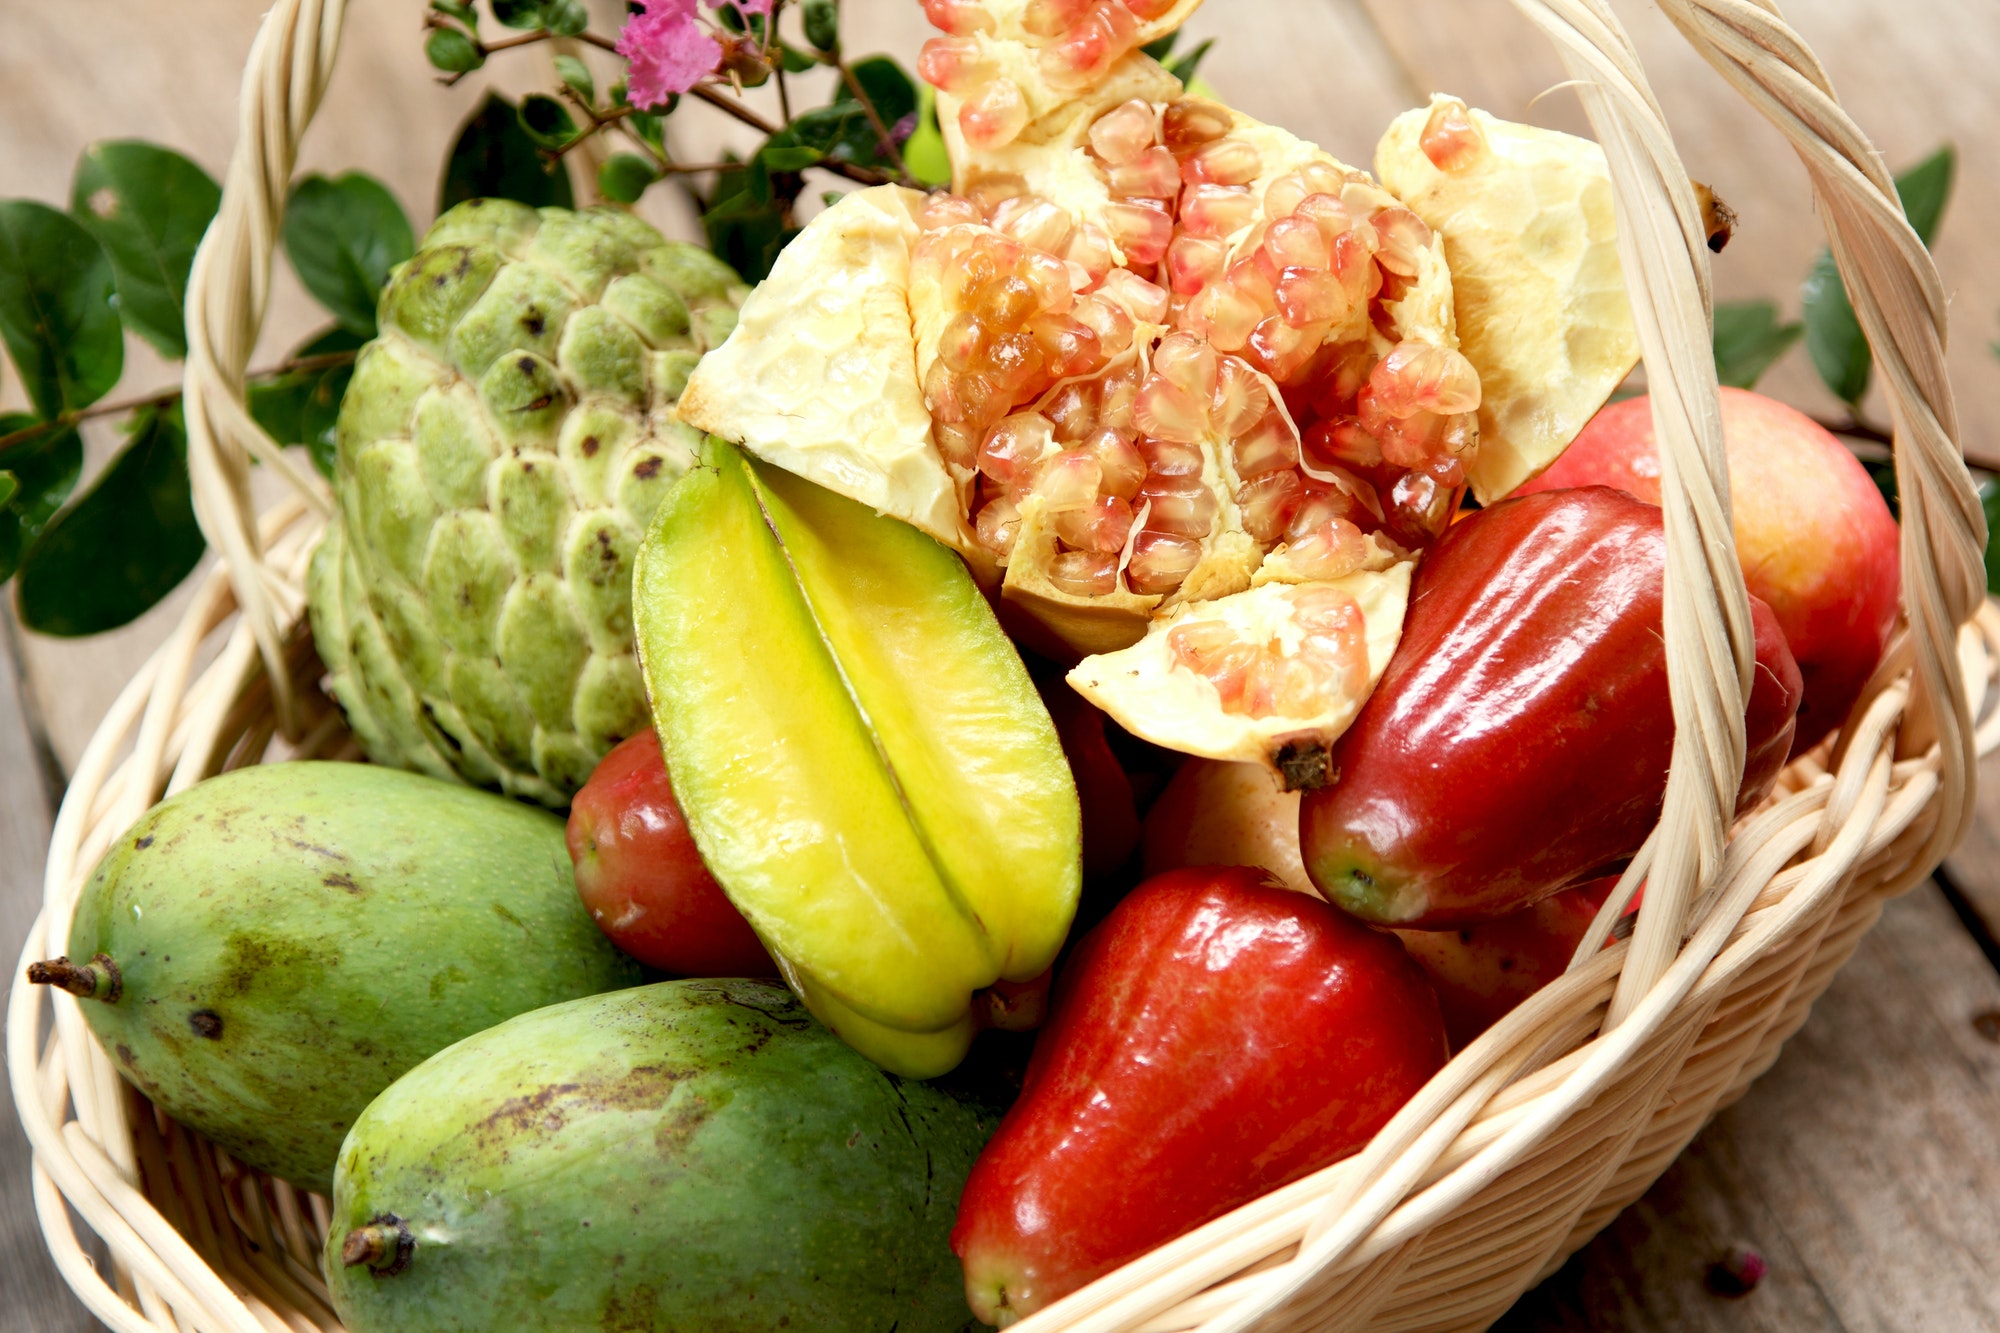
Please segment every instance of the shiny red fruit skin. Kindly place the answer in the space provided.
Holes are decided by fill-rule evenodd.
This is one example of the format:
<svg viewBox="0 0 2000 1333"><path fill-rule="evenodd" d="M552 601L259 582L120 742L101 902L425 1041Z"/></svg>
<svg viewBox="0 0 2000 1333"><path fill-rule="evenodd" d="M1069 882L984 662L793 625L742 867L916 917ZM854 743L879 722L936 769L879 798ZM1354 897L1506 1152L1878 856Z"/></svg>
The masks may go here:
<svg viewBox="0 0 2000 1333"><path fill-rule="evenodd" d="M1258 869L1200 867L1158 875L1139 886L1083 941L1057 981L1053 1012L1030 1060L1022 1093L973 1168L963 1193L951 1243L964 1264L969 1302L985 1322L1025 1315L1184 1232L1359 1149L1446 1060L1446 1036L1429 982L1395 939L1356 923L1322 901L1280 887Z"/></svg>
<svg viewBox="0 0 2000 1333"><path fill-rule="evenodd" d="M642 963L679 977L761 977L778 975L774 962L702 861L673 793L656 734L649 729L620 743L602 760L573 800L566 832L577 888L585 907L613 944Z"/></svg>
<svg viewBox="0 0 2000 1333"><path fill-rule="evenodd" d="M1560 977L1619 876L1613 875L1585 882L1495 920L1441 931L1397 930L1396 934L1434 984L1453 1051L1461 1050L1538 990Z"/></svg>
<svg viewBox="0 0 2000 1333"><path fill-rule="evenodd" d="M1769 604L1797 661L1804 685L1792 752L1802 754L1843 723L1878 662L1897 621L1900 586L1899 528L1879 490L1855 456L1824 428L1791 406L1752 392L1724 386L1719 400L1732 484L1735 541L1748 590ZM1649 400L1642 396L1604 407L1549 470L1522 486L1517 494L1601 484L1616 487L1658 505L1661 491L1658 453Z"/></svg>
<svg viewBox="0 0 2000 1333"><path fill-rule="evenodd" d="M1509 499L1454 525L1426 556L1415 577L1401 642L1367 704L1331 751L1334 783L1305 795L1300 810L1301 850L1309 876L1328 900L1375 924L1431 930L1510 914L1635 853L1660 817L1674 729L1662 636L1665 547L1661 510L1608 487L1591 487ZM1799 670L1767 605L1751 598L1757 665L1746 712L1748 754L1737 809L1746 810L1767 792L1787 758L1801 689Z"/></svg>

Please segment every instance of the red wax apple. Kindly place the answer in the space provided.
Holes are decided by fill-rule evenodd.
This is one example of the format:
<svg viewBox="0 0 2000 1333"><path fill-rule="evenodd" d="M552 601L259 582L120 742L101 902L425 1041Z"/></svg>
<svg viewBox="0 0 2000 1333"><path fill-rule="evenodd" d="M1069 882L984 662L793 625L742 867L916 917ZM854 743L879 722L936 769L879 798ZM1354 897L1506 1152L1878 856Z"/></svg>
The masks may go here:
<svg viewBox="0 0 2000 1333"><path fill-rule="evenodd" d="M1306 874L1299 848L1299 792L1284 792L1274 775L1262 764L1191 758L1184 761L1146 816L1143 837L1143 867L1147 876L1191 866L1254 866L1270 872L1288 888L1317 895Z"/></svg>
<svg viewBox="0 0 2000 1333"><path fill-rule="evenodd" d="M1083 862L1086 877L1095 881L1123 870L1139 838L1139 824L1133 786L1105 736L1106 716L1058 676L1040 679L1036 683L1057 731L1058 738L1076 782L1082 818Z"/></svg>
<svg viewBox="0 0 2000 1333"><path fill-rule="evenodd" d="M986 1323L1010 1323L1203 1222L1358 1150L1446 1060L1446 1040L1435 997L1422 971L1392 936L1371 931L1316 898L1282 889L1261 871L1238 867L1185 870L1157 876L1133 891L1081 944L1057 981L1053 1012L1030 1061L1022 1094L968 1176L952 1237L974 1313Z"/></svg>
<svg viewBox="0 0 2000 1333"><path fill-rule="evenodd" d="M1731 479L1734 536L1748 591L1768 603L1787 639L1805 684L1792 752L1800 754L1840 725L1878 662L1895 624L1900 583L1898 529L1883 498L1855 457L1826 430L1790 406L1746 390L1721 389L1722 420ZM1520 488L1519 494L1599 484L1613 486L1655 505L1660 500L1660 470L1649 400L1641 396L1603 408L1550 469Z"/></svg>
<svg viewBox="0 0 2000 1333"><path fill-rule="evenodd" d="M1456 929L1436 931L1399 930L1395 933L1434 983L1453 1050L1463 1048L1534 993L1562 975L1603 902L1620 878L1615 875L1588 881L1505 916Z"/></svg>
<svg viewBox="0 0 2000 1333"><path fill-rule="evenodd" d="M579 895L595 921L616 946L647 965L683 977L776 976L777 969L760 941L702 862L672 790L656 734L650 728L620 743L602 760L573 800L566 833Z"/></svg>
<svg viewBox="0 0 2000 1333"><path fill-rule="evenodd" d="M1334 781L1304 795L1300 808L1301 853L1310 878L1328 900L1377 925L1430 930L1461 926L1514 912L1635 854L1660 816L1674 734L1662 625L1666 563L1661 510L1604 486L1510 498L1455 524L1429 551L1414 578L1401 641L1367 703L1330 752ZM1801 677L1769 607L1751 598L1755 667L1745 705L1747 750L1737 810L1748 810L1771 788L1790 750Z"/></svg>

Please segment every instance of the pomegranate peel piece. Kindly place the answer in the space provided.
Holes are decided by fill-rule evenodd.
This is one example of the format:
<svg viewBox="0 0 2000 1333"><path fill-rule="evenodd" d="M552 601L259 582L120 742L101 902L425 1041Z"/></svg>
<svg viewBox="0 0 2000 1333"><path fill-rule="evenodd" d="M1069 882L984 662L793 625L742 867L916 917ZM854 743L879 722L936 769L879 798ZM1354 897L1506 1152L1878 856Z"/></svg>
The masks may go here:
<svg viewBox="0 0 2000 1333"><path fill-rule="evenodd" d="M1067 675L1072 687L1134 735L1176 750L1206 758L1259 763L1276 773L1286 788L1309 787L1325 780L1326 751L1353 720L1386 667L1400 637L1412 566L1407 562L1326 582L1302 584L1272 583L1208 601L1185 604L1154 620L1145 638L1128 648L1087 658Z"/></svg>
<svg viewBox="0 0 2000 1333"><path fill-rule="evenodd" d="M1479 450L1466 469L1472 492L1488 505L1551 464L1637 363L1640 351L1618 260L1610 181L1603 150L1593 142L1546 129L1503 121L1445 95L1433 95L1431 107L1408 111L1392 122L1375 149L1375 170L1386 187L1443 239L1461 351L1479 373Z"/></svg>
<svg viewBox="0 0 2000 1333"><path fill-rule="evenodd" d="M899 1075L930 1078L955 1066L973 1036L976 993L998 981L1028 981L1050 966L1072 920L1081 881L1081 830L1077 792L1047 708L962 561L926 535L787 472L754 463L732 445L711 436L698 466L667 494L634 566L634 624L647 693L680 804L703 860L813 1013L856 1049Z"/></svg>

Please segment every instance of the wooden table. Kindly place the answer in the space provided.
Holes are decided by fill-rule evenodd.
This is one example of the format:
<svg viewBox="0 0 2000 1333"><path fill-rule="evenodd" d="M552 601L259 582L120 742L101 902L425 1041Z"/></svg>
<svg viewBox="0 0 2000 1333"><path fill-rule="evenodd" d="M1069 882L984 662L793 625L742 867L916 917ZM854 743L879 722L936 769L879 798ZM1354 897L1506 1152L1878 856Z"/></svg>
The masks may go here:
<svg viewBox="0 0 2000 1333"><path fill-rule="evenodd" d="M1649 1194L1502 1321L1507 1330L1979 1330L2000 1325L2000 770L1988 764L1981 825L1947 868L1956 889L1927 885L1894 904L1774 1067L1743 1101L1723 1113ZM1574 96L1547 90L1563 78L1544 41L1500 0L1213 0L1188 29L1219 40L1202 72L1244 107L1366 165L1380 126L1436 88L1502 115L1582 131ZM1954 139L1964 167L1936 249L1955 314L1952 360L1969 456L2000 462L2000 367L1985 346L2000 329L2000 268L1983 222L2000 211L2000 6L1951 0L1817 0L1791 15L1893 167ZM0 59L0 193L64 203L76 151L96 138L144 136L181 148L219 176L233 140L236 79L266 0L179 0L171 6L72 0L62 5L10 5ZM0 616L0 940L10 961L39 901L42 854L62 780L112 695L178 616L178 597L127 629L78 643L35 638ZM1651 8L1618 0L1692 171L1736 206L1744 225L1714 271L1722 299L1767 295L1795 315L1798 283L1817 244L1803 173L1775 134L1753 118ZM366 169L392 186L420 226L431 216L438 164L453 127L487 85L437 89L421 57L417 0L352 0L341 68L306 146L304 170ZM9 1101L0 1100L0 1333L92 1328L43 1253L28 1191L27 1152ZM913 55L925 32L913 0L848 0L850 49ZM261 360L283 353L320 322L281 264ZM1706 1290L1708 1265L1734 1243L1758 1249L1771 1271L1755 1293L1733 1300ZM1762 387L1817 413L1838 412L1796 351ZM176 373L132 340L121 396L171 383ZM518 57L488 66L493 83L516 94L545 80L534 59ZM684 232L689 219L664 200L648 199L648 216ZM90 432L92 466L117 447L109 431ZM599 31L611 30L621 5L593 0ZM691 139L732 136L684 117ZM6 375L0 407L19 403L18 381Z"/></svg>

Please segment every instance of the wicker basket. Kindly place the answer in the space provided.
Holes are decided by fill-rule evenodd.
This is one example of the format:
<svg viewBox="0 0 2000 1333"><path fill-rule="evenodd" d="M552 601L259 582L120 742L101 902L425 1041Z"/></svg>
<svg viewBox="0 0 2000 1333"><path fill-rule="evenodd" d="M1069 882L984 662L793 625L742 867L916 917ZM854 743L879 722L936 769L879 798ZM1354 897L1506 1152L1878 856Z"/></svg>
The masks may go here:
<svg viewBox="0 0 2000 1333"><path fill-rule="evenodd" d="M1144 1257L1025 1321L1021 1330L1482 1329L1648 1187L1705 1122L1765 1070L1890 897L1923 880L1969 825L1974 757L2000 743L2000 713L1974 730L2000 654L2000 613L1983 602L1983 519L1955 445L1956 421L1942 356L1946 301L1924 248L1904 220L1889 176L1771 0L1658 0L1689 41L1798 147L1892 403L1901 494L1905 625L1836 744L1792 764L1772 799L1732 829L1728 821L1742 758L1741 691L1752 657L1747 605L1733 550L1708 323L1707 250L1687 179L1625 34L1602 0L1514 0L1560 50L1613 167L1623 259L1656 406L1669 552L1666 638L1678 728L1665 816L1568 973L1463 1051L1357 1156L1281 1189ZM219 214L196 259L188 307L187 413L198 513L226 564L207 577L179 629L120 695L80 762L55 825L43 912L25 944L24 961L60 951L78 892L109 841L158 799L226 768L289 757L353 757L349 737L315 686L320 669L301 624L303 567L328 505L324 493L261 434L243 407L243 371L263 317L274 238L298 142L329 78L344 0L279 0L254 45L242 89L241 132ZM25 985L16 970L6 1029L13 1092L34 1149L33 1195L56 1262L87 1305L115 1330L337 1330L318 1268L326 1201L247 1170L158 1114L122 1082L67 995ZM294 481L298 495L258 519L248 497L253 456ZM1641 876L1649 886L1634 938L1595 949ZM112 1260L105 1274L85 1255L70 1210L100 1237ZM45 1004L54 1007L52 1036L37 1050Z"/></svg>

